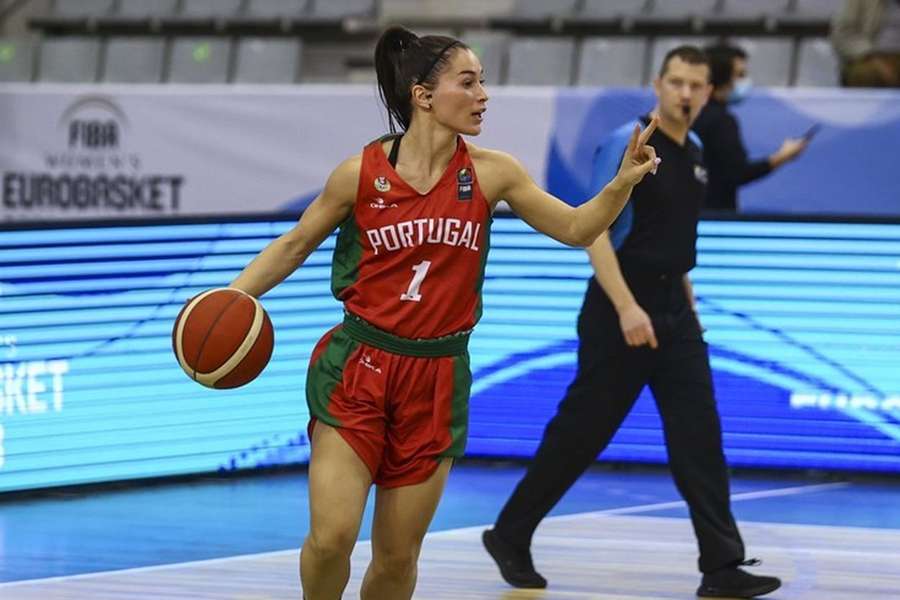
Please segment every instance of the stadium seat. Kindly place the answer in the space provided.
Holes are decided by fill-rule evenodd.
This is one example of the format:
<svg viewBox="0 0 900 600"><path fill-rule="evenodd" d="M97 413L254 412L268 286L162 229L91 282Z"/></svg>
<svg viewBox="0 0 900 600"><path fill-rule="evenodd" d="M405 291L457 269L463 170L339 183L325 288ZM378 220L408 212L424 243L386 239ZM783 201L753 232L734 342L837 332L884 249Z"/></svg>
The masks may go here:
<svg viewBox="0 0 900 600"><path fill-rule="evenodd" d="M782 17L788 10L791 4L791 0L723 0L718 14L710 20L717 22L724 22L740 24L752 23L771 22L775 19Z"/></svg>
<svg viewBox="0 0 900 600"><path fill-rule="evenodd" d="M471 48L480 59L484 72L486 84L496 85L505 80L504 74L506 65L505 61L511 39L507 33L498 31L468 31L461 36L461 40Z"/></svg>
<svg viewBox="0 0 900 600"><path fill-rule="evenodd" d="M117 37L109 39L106 49L105 67L103 72L102 81L116 83L159 83L162 78L162 74L164 51L164 41L160 38Z"/></svg>
<svg viewBox="0 0 900 600"><path fill-rule="evenodd" d="M0 38L0 82L29 82L33 79L34 51L34 43L26 38Z"/></svg>
<svg viewBox="0 0 900 600"><path fill-rule="evenodd" d="M845 0L794 0L794 10L787 17L792 20L810 20L828 22L843 6Z"/></svg>
<svg viewBox="0 0 900 600"><path fill-rule="evenodd" d="M168 81L175 83L227 83L229 61L230 43L228 39L213 37L187 37L175 39L172 44L168 77Z"/></svg>
<svg viewBox="0 0 900 600"><path fill-rule="evenodd" d="M412 23L425 22L439 23L456 22L478 22L490 18L497 17L504 18L509 16L514 4L514 0L489 1L481 0L454 0L450 3L446 0L379 0L379 12L382 22Z"/></svg>
<svg viewBox="0 0 900 600"><path fill-rule="evenodd" d="M375 75L372 63L372 43L368 40L337 41L324 39L304 40L303 48L301 81L305 83L341 83L353 81L361 82L373 79Z"/></svg>
<svg viewBox="0 0 900 600"><path fill-rule="evenodd" d="M587 38L583 41L576 81L577 85L594 86L629 87L641 86L644 80L644 72L646 57L646 43L643 37L631 37L629 38Z"/></svg>
<svg viewBox="0 0 900 600"><path fill-rule="evenodd" d="M573 60L575 45L571 38L531 38L523 37L512 40L510 46L507 83L513 85L544 85L565 86L571 84Z"/></svg>
<svg viewBox="0 0 900 600"><path fill-rule="evenodd" d="M242 0L183 0L180 16L188 18L226 18L235 15L241 7Z"/></svg>
<svg viewBox="0 0 900 600"><path fill-rule="evenodd" d="M797 75L795 85L799 86L822 87L835 87L839 85L839 63L832 46L829 40L824 38L809 38L801 41L799 45Z"/></svg>
<svg viewBox="0 0 900 600"><path fill-rule="evenodd" d="M572 14L577 5L577 0L555 0L551 2L544 0L517 0L510 16L516 19L539 20L555 17L559 17L568 16Z"/></svg>
<svg viewBox="0 0 900 600"><path fill-rule="evenodd" d="M319 19L326 18L330 19L350 17L371 17L375 15L376 11L375 0L313 0L312 9L312 16Z"/></svg>
<svg viewBox="0 0 900 600"><path fill-rule="evenodd" d="M584 2L575 15L575 20L604 21L616 21L633 18L646 12L648 7L648 0L584 0Z"/></svg>
<svg viewBox="0 0 900 600"><path fill-rule="evenodd" d="M84 18L105 16L110 13L114 5L114 0L54 0L52 15L55 17L72 18Z"/></svg>
<svg viewBox="0 0 900 600"><path fill-rule="evenodd" d="M638 19L640 22L654 24L682 23L715 15L717 11L719 0L651 0L647 14L642 16Z"/></svg>
<svg viewBox="0 0 900 600"><path fill-rule="evenodd" d="M269 19L292 18L296 18L301 16L307 12L311 4L310 0L248 0L245 12L245 15L251 18Z"/></svg>
<svg viewBox="0 0 900 600"><path fill-rule="evenodd" d="M175 14L178 4L178 0L119 0L118 8L115 14L117 18L121 18L131 20L154 18L171 17Z"/></svg>
<svg viewBox="0 0 900 600"><path fill-rule="evenodd" d="M239 83L270 84L289 84L297 82L301 59L302 42L295 38L249 37L240 39L237 46L237 52L234 82Z"/></svg>
<svg viewBox="0 0 900 600"><path fill-rule="evenodd" d="M67 37L63 38L50 38L43 41L40 54L39 80L47 82L78 83L88 83L97 81L98 63L100 51L100 44L96 39L81 37Z"/></svg>
<svg viewBox="0 0 900 600"><path fill-rule="evenodd" d="M743 49L748 55L750 76L757 85L782 87L790 85L793 48L792 40L788 38L772 37L758 37L754 38L738 38L731 40L731 43Z"/></svg>

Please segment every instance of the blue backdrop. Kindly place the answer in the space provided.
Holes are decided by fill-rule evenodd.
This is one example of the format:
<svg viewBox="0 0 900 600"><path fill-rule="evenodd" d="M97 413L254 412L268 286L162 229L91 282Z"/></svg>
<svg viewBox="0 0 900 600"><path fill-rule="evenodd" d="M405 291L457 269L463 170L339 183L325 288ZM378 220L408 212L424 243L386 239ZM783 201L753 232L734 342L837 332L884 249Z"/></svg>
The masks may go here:
<svg viewBox="0 0 900 600"><path fill-rule="evenodd" d="M333 236L292 277L262 299L276 327L276 349L272 361L258 381L233 391L206 390L186 377L173 358L170 337L172 322L184 300L204 289L225 285L268 241L291 226L291 221L69 228L0 231L0 491L94 481L243 468L308 460L303 382L310 351L320 335L341 318L341 309L328 290ZM692 274L711 353L728 458L732 465L900 471L900 224L706 220L700 223L699 264ZM484 316L470 344L474 377L468 454L480 456L530 456L574 372L576 346L575 321L590 270L583 250L564 247L513 218L495 219L484 292ZM651 399L645 393L602 459L649 462L665 462L659 420Z"/></svg>

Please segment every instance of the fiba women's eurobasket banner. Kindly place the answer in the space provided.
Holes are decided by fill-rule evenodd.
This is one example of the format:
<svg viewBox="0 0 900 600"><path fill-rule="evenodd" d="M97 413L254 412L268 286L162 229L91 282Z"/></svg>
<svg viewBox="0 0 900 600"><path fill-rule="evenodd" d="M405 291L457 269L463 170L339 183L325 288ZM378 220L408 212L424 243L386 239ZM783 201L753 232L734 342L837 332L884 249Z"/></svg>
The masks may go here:
<svg viewBox="0 0 900 600"><path fill-rule="evenodd" d="M387 124L374 85L235 86L144 86L15 84L0 86L0 221L35 221L222 216L250 213L298 213L318 194L331 170L343 160L361 151L363 144L387 132ZM751 158L761 158L774 152L786 137L797 137L816 123L822 128L802 157L771 176L740 189L740 210L746 213L898 216L900 207L892 193L898 182L893 160L900 151L900 94L892 90L789 89L759 91L735 109ZM573 205L588 197L592 155L615 128L652 109L655 100L650 89L504 87L491 89L483 134L473 141L480 145L509 152L521 160L538 183Z"/></svg>

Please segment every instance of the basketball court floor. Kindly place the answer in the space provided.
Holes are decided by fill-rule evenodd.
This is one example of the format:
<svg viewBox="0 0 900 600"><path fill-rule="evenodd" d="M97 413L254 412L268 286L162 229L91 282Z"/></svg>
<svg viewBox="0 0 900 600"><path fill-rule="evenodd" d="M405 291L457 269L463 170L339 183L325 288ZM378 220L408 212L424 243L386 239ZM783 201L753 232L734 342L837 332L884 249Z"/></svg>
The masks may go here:
<svg viewBox="0 0 900 600"><path fill-rule="evenodd" d="M100 487L0 499L0 600L182 598L248 600L298 599L297 550L307 529L306 474L298 471L237 477L207 478L137 487ZM686 511L664 469L593 469L575 486L537 532L534 549L536 565L551 582L547 591L517 591L505 585L480 544L480 531L490 523L522 473L523 465L464 462L452 471L446 494L423 547L416 598L424 600L604 599L689 599L697 587L696 548ZM755 570L782 577L786 584L769 599L854 600L865 598L900 598L900 482L889 479L780 474L772 476L745 472L734 475L732 488L734 507L751 557L763 558L765 564ZM370 548L367 541L370 511L353 558L353 577L344 598L356 598Z"/></svg>

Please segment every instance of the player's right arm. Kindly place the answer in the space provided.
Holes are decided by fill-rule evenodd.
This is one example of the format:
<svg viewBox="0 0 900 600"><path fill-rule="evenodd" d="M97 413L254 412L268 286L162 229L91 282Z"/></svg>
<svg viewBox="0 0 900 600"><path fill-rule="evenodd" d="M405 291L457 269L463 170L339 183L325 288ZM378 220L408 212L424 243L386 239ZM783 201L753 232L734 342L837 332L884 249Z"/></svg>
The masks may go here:
<svg viewBox="0 0 900 600"><path fill-rule="evenodd" d="M230 285L256 297L263 295L293 273L331 232L350 215L355 204L362 156L357 155L341 163L330 175L322 192L307 208L296 225L266 246L237 277Z"/></svg>

